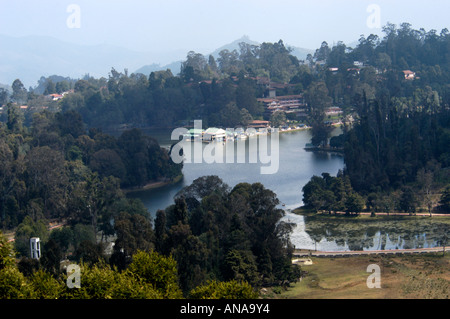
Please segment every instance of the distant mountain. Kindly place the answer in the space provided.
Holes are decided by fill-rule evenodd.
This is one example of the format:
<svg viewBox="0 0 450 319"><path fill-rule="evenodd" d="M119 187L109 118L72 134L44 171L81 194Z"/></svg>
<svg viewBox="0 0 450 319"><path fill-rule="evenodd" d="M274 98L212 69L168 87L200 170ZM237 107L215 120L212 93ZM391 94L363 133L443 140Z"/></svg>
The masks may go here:
<svg viewBox="0 0 450 319"><path fill-rule="evenodd" d="M112 67L121 72L126 68L132 71L151 61L158 61L162 54L157 52L138 52L111 45L97 45L93 46L81 45L65 42L51 37L39 36L18 37L18 38L0 35L0 83L11 85L14 80L18 78L22 81L26 88L30 86L35 87L41 76L60 75L65 77L80 78L87 74L96 77L107 77Z"/></svg>
<svg viewBox="0 0 450 319"><path fill-rule="evenodd" d="M232 42L217 49L213 52L210 54L213 55L216 59L219 55L220 51L226 49L230 51L236 50L239 52L240 48L239 47L239 43L243 42L249 44L254 45L258 45L262 44L252 40L247 36L245 34L244 36ZM314 50L296 47L285 44L285 46L291 48L292 50L291 54L302 60L306 59L307 54L311 53L312 55L314 52Z"/></svg>
<svg viewBox="0 0 450 319"><path fill-rule="evenodd" d="M260 43L254 41L249 38L248 36L244 35L244 36L236 40L217 49L211 53L210 53L216 60L219 56L219 53L223 50L227 50L231 52L231 51L236 50L239 52L240 48L238 44L243 42L252 45L260 45Z"/></svg>
<svg viewBox="0 0 450 319"><path fill-rule="evenodd" d="M175 76L180 72L182 60L167 65L161 66L160 64L156 64L146 65L136 70L135 73L140 73L144 74L148 76L152 72L170 69ZM219 53L223 50L231 51L236 50L239 52L240 49L239 44L243 42L248 44L255 45L261 45L258 42L251 40L248 36L244 35L244 36L228 44L222 46L210 53L204 54L206 58L211 54L216 60L219 56ZM305 60L309 53L314 54L315 50L307 49L285 45L293 50L292 51L291 54L295 56L301 60Z"/></svg>
<svg viewBox="0 0 450 319"><path fill-rule="evenodd" d="M135 73L140 73L144 74L148 76L152 72L170 69L174 75L180 74L182 60L179 60L167 65L161 66L160 64L156 64L146 65L142 67L135 71ZM225 49L231 51L235 50L235 49L239 51L239 43L244 42L256 45L260 44L256 42L251 40L246 36L245 36L221 47L213 51L212 53L204 54L207 58L211 54L216 60L219 56L219 52Z"/></svg>
<svg viewBox="0 0 450 319"><path fill-rule="evenodd" d="M174 75L179 74L182 61L188 53L180 50L162 52L139 52L111 45L98 45L92 46L75 44L44 36L12 37L0 34L0 83L10 86L15 79L20 79L27 89L31 87L35 88L39 85L38 81L42 76L47 77L54 75L76 79L82 78L87 74L96 78L107 77L112 67L121 72L126 68L132 73L141 73L147 75L154 71L170 69ZM244 42L255 45L260 43L250 40L248 36L243 37L221 47L210 53L205 54L206 58L210 54L217 58L220 51L227 49L231 51L239 49L239 43ZM313 53L313 50L292 47L292 54L301 59L305 59L308 53Z"/></svg>
<svg viewBox="0 0 450 319"><path fill-rule="evenodd" d="M148 76L153 72L165 70L170 69L173 75L176 75L180 73L182 60L178 60L180 61L173 62L169 64L162 66L160 64L156 64L146 65L138 69L134 72L132 73L141 73L147 76Z"/></svg>
<svg viewBox="0 0 450 319"><path fill-rule="evenodd" d="M306 60L307 55L310 54L314 55L315 51L315 50L308 49L304 48L290 46L290 47L292 50L291 54L294 56L295 56L300 60Z"/></svg>

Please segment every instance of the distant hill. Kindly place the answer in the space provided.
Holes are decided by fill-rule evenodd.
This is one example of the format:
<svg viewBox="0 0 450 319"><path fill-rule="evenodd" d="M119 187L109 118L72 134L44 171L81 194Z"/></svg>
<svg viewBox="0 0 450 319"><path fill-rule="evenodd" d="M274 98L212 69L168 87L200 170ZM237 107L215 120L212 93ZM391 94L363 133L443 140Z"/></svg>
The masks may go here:
<svg viewBox="0 0 450 319"><path fill-rule="evenodd" d="M165 52L139 52L111 45L98 45L92 46L75 44L44 36L12 37L0 34L0 83L10 86L15 79L20 79L26 88L35 88L39 85L39 81L42 76L47 77L54 75L76 79L82 78L87 74L96 78L107 77L112 67L121 73L125 68L131 73L141 73L147 75L154 71L170 69L174 75L179 74L182 60L186 57L188 52L175 51ZM220 51L227 49L231 51L239 49L239 43L244 42L255 45L260 43L251 40L248 36L244 36L219 48L205 56L213 55L216 59ZM302 48L291 47L293 50L292 54L301 59L305 59L307 54L315 51ZM161 65L161 61L167 63L173 58L173 62Z"/></svg>
<svg viewBox="0 0 450 319"><path fill-rule="evenodd" d="M315 50L308 49L296 47L290 46L291 50L292 48L293 50L291 53L292 55L297 57L300 60L306 60L307 55L310 54L314 55Z"/></svg>
<svg viewBox="0 0 450 319"><path fill-rule="evenodd" d="M213 52L210 54L213 55L215 59L219 56L219 52L225 49L231 51L235 50L239 51L239 43L244 42L248 44L254 45L258 45L262 44L252 40L247 36L245 34L244 36L232 42L217 49ZM312 54L316 51L314 50L297 47L291 46L290 45L285 43L285 46L290 48L293 50L291 54L302 60L306 59L307 54L311 53Z"/></svg>
<svg viewBox="0 0 450 319"><path fill-rule="evenodd" d="M96 77L107 77L112 67L119 71L123 71L126 68L132 71L158 58L158 54L154 52L138 52L111 45L97 45L93 46L81 45L66 42L50 37L38 36L18 37L18 38L0 35L0 83L11 85L14 80L18 78L23 82L26 88L30 86L35 87L42 75L46 77L54 74L74 78L81 78L87 74Z"/></svg>
<svg viewBox="0 0 450 319"><path fill-rule="evenodd" d="M219 56L219 53L223 50L227 50L231 51L236 50L239 52L240 48L239 47L239 43L243 42L252 45L260 45L260 43L254 41L249 38L248 36L244 35L244 36L236 40L217 49L211 53L210 53L216 60Z"/></svg>
<svg viewBox="0 0 450 319"><path fill-rule="evenodd" d="M134 73L141 73L148 76L153 72L165 70L170 69L173 75L176 75L180 73L182 60L168 64L168 65L161 66L160 64L156 64L146 65L140 68L133 72Z"/></svg>
<svg viewBox="0 0 450 319"><path fill-rule="evenodd" d="M136 70L135 73L140 73L144 74L148 76L152 72L170 69L175 76L180 72L182 60L167 65L161 66L160 64L156 64L146 65ZM247 36L244 36L232 42L222 46L210 53L204 54L207 58L211 54L216 60L219 56L219 53L223 50L227 50L231 51L236 50L239 52L239 43L244 42L253 45L260 45L260 43L252 40ZM292 50L291 54L295 56L301 60L305 60L308 53L314 54L315 50L308 49L290 46L286 44L286 46L291 48Z"/></svg>

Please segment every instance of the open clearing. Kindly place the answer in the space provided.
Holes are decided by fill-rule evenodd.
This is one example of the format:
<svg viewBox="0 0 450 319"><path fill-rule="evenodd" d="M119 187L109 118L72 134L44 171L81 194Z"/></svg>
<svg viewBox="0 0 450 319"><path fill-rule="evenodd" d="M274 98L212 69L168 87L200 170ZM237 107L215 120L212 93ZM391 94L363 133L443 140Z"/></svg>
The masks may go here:
<svg viewBox="0 0 450 319"><path fill-rule="evenodd" d="M444 258L441 253L430 253L421 255L378 255L356 256L340 258L325 258L311 257L313 265L303 265L302 270L306 272L301 280L287 289L276 289L268 290L266 297L278 299L370 299L448 299L450 294L450 254L446 253ZM381 288L368 288L367 279L372 273L367 271L367 267L373 263L380 267Z"/></svg>

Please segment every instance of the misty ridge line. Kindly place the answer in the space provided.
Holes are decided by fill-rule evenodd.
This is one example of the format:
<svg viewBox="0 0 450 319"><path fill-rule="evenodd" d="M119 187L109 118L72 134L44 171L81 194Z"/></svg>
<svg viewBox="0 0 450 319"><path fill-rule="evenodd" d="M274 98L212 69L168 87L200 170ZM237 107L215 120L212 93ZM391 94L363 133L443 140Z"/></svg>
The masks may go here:
<svg viewBox="0 0 450 319"><path fill-rule="evenodd" d="M172 50L139 51L112 44L79 44L62 40L49 36L34 36L12 37L0 33L0 54L3 58L0 62L0 84L9 85L17 78L21 80L26 87L36 87L39 80L42 76L46 77L54 75L80 79L87 75L95 77L107 77L112 67L119 70L127 69L134 73L141 73L147 76L154 72L170 69L174 74L178 74L189 50L180 49ZM211 52L203 55L218 58L220 51L225 50L233 51L238 49L239 43L243 42L254 45L261 45L251 40L246 35L234 41L224 45ZM291 53L301 59L305 59L308 53L313 53L315 50L288 46L294 49Z"/></svg>

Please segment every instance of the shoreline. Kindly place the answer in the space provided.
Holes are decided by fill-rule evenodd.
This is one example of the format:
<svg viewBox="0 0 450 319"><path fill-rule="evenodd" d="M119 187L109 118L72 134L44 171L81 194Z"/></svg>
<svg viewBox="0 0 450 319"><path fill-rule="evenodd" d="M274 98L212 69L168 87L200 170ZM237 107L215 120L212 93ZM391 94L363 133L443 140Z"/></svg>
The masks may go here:
<svg viewBox="0 0 450 319"><path fill-rule="evenodd" d="M382 212L375 212L373 217L371 212L367 212L353 213L348 214L345 212L333 212L330 214L327 212L321 212L317 213L310 210L302 206L291 210L290 212L297 215L308 216L315 216L327 218L330 217L347 217L351 218L360 217L368 217L372 218L381 217L434 217L434 216L439 217L450 217L450 214L438 213L432 213L431 215L428 213L417 213L413 214L397 212L390 213Z"/></svg>
<svg viewBox="0 0 450 319"><path fill-rule="evenodd" d="M126 188L121 188L122 192L126 193L124 194L136 193L149 190L152 189L162 188L162 187L170 185L175 184L181 181L184 176L185 175L181 174L177 176L174 179L166 181L156 181L148 183L146 185L138 187Z"/></svg>

